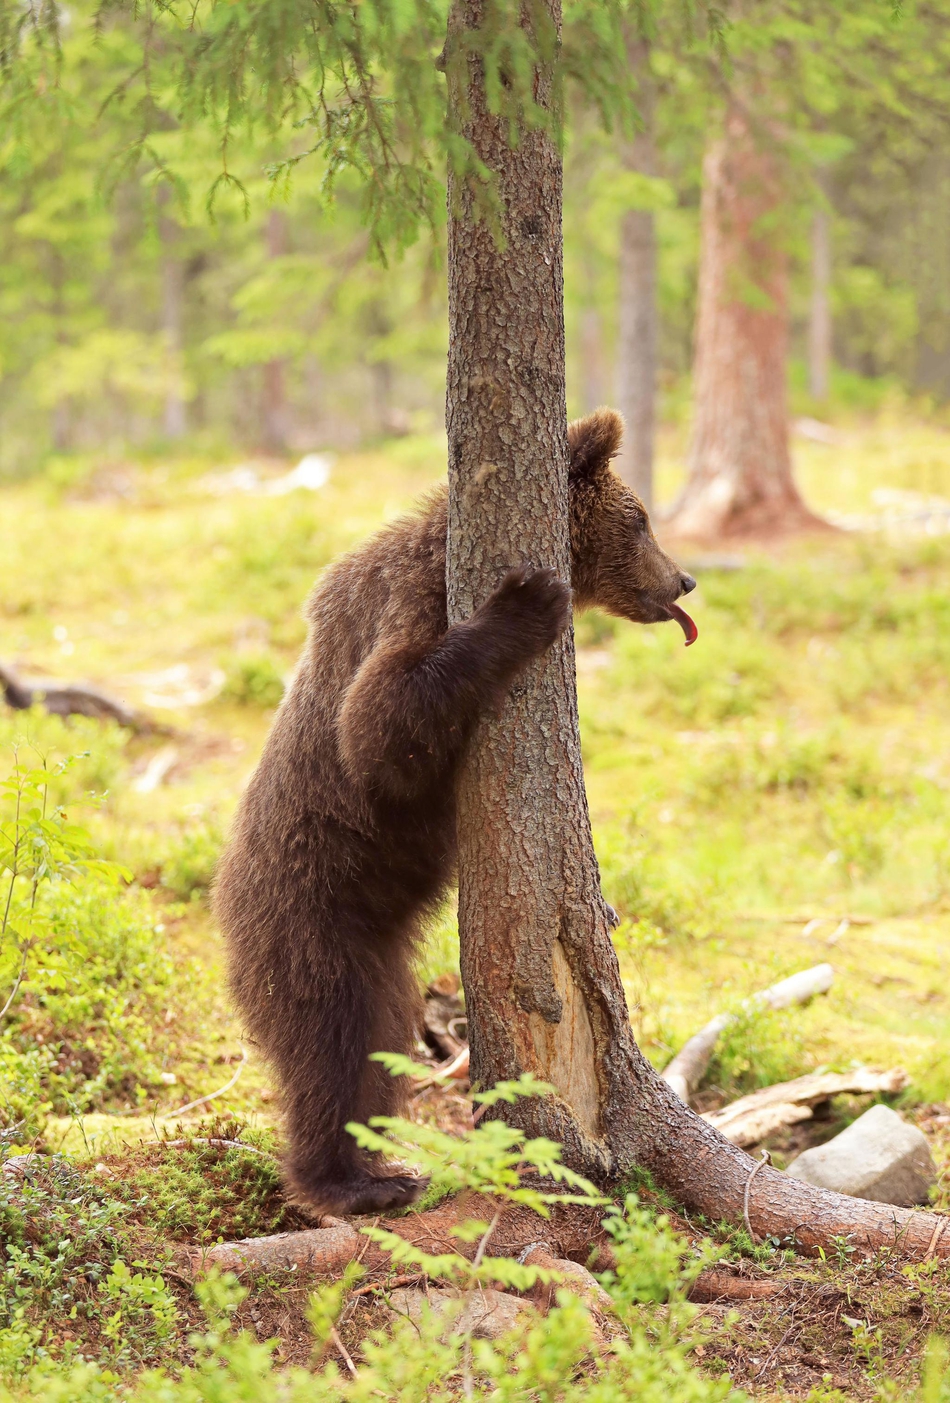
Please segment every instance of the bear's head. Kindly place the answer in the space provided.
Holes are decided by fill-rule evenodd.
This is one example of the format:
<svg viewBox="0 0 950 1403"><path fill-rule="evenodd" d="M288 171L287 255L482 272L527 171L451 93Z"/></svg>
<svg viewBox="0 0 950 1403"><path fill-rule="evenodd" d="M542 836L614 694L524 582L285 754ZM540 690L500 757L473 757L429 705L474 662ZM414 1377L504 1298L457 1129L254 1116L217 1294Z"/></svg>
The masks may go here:
<svg viewBox="0 0 950 1403"><path fill-rule="evenodd" d="M639 498L611 468L611 459L619 452L624 424L618 412L603 408L569 425L570 471L570 514L573 592L575 608L598 606L610 613L642 624L674 619L682 626L688 647L697 637L696 625L676 601L695 587L696 581L677 566L656 541L647 513Z"/></svg>

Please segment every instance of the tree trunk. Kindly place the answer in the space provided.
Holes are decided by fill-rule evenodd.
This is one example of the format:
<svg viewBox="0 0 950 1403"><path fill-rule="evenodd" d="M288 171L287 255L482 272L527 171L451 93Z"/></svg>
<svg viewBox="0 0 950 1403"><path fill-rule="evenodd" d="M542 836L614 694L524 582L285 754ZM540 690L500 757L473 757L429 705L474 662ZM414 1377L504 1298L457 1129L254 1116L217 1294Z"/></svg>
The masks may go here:
<svg viewBox="0 0 950 1403"><path fill-rule="evenodd" d="M53 290L53 317L55 325L55 339L57 346L66 344L64 292L65 278L65 269L63 256L59 250L53 250L50 282ZM71 416L69 400L61 396L57 400L52 409L51 431L53 447L57 453L67 452L71 447Z"/></svg>
<svg viewBox="0 0 950 1403"><path fill-rule="evenodd" d="M162 212L159 217L159 236L162 247L162 329L173 368L172 382L166 394L163 418L163 426L166 437L173 440L182 438L186 431L186 405L180 382L180 365L183 348L183 316L185 273L184 265L178 254L179 229L175 221ZM163 188L160 198L163 205L168 201L167 189Z"/></svg>
<svg viewBox="0 0 950 1403"><path fill-rule="evenodd" d="M832 350L832 325L830 303L831 267L832 263L830 215L827 207L816 209L813 218L811 236L811 266L812 280L808 343L809 390L813 401L824 402L829 392L829 378Z"/></svg>
<svg viewBox="0 0 950 1403"><path fill-rule="evenodd" d="M500 719L485 722L461 781L458 808L462 972L466 990L474 1079L484 1085L531 1070L558 1086L559 1099L523 1102L506 1116L564 1143L570 1159L608 1171L602 1108L608 1089L603 1060L609 1042L610 1002L618 993L608 910L600 894L583 781L576 708L573 641L568 635L516 685ZM468 186L450 182L448 247L450 336L447 390L450 492L447 584L451 620L467 617L517 561L552 566L561 578L570 579L563 313L560 155L549 134L531 130L511 150L506 124L487 113L480 77L473 67L466 133L498 180L505 248L499 249L487 220L479 218ZM477 0L457 0L452 27L477 28L481 7ZM536 85L539 101L552 102L552 73L542 69ZM625 1020L622 991L613 1014ZM559 23L557 0L546 0Z"/></svg>
<svg viewBox="0 0 950 1403"><path fill-rule="evenodd" d="M595 289L593 276L589 275L586 280L586 304L581 312L580 329L582 400L585 413L591 412L604 403L603 344L603 328L600 314L595 301Z"/></svg>
<svg viewBox="0 0 950 1403"><path fill-rule="evenodd" d="M701 212L701 253L694 379L695 417L689 477L669 523L673 534L697 538L797 530L820 525L804 504L793 481L789 446L786 383L787 339L787 255L781 239L782 183L775 143L752 127L746 110L734 101L727 111L723 133L709 147L704 161Z"/></svg>
<svg viewBox="0 0 950 1403"><path fill-rule="evenodd" d="M283 359L275 357L262 366L262 446L268 453L282 454L286 452L288 422L285 383L285 364ZM286 252L286 217L284 211L272 207L269 213L266 228L266 243L269 260L279 258Z"/></svg>
<svg viewBox="0 0 950 1403"><path fill-rule="evenodd" d="M568 634L516 684L500 716L481 723L458 791L459 919L473 1081L485 1086L529 1071L554 1085L557 1094L504 1107L504 1120L561 1142L567 1162L601 1182L616 1181L637 1164L646 1168L690 1210L740 1221L753 1161L687 1108L641 1054L633 1038L592 843L579 742L572 635ZM470 62L467 95L449 87L456 121L497 178L503 245L477 213L468 184L450 180L448 245L450 333L446 415L449 444L448 606L450 622L466 618L516 562L550 566L569 579L568 494L562 293L561 166L556 143L542 130L523 131L516 147L509 146L507 125L488 113L479 65ZM749 1194L752 1227L812 1245L851 1231L874 1245L895 1240L899 1223L902 1245L923 1255L941 1219L828 1194L764 1168ZM448 43L479 26L481 0L455 0ZM540 103L552 103L552 73L541 67L534 87ZM559 23L558 0L545 0L550 15ZM950 1236L936 1248L950 1255Z"/></svg>
<svg viewBox="0 0 950 1403"><path fill-rule="evenodd" d="M619 407L626 422L625 446L617 465L622 477L640 497L649 512L653 507L655 408L658 323L656 290L657 266L655 219L652 210L626 210L620 228L619 336L618 341L617 386ZM657 158L653 130L655 96L649 70L649 49L643 40L628 43L629 64L637 79L637 101L642 128L631 142L625 144L623 158L626 169L651 176L657 173Z"/></svg>

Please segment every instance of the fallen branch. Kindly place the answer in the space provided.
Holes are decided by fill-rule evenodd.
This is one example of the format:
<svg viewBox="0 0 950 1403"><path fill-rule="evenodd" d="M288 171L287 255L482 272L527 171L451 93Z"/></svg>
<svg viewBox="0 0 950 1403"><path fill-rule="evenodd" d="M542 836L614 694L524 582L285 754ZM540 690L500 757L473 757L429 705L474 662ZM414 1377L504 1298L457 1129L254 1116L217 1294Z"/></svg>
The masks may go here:
<svg viewBox="0 0 950 1403"><path fill-rule="evenodd" d="M167 1112L157 1117L157 1122L176 1118L217 1098L232 1088L238 1080L248 1060L247 1048L242 1048L242 1056L236 1070L227 1082L217 1090L194 1100L172 1111Z"/></svg>
<svg viewBox="0 0 950 1403"><path fill-rule="evenodd" d="M712 1303L725 1300L733 1301L765 1299L778 1293L782 1288L779 1282L735 1276L727 1272L709 1270L701 1273L692 1284L687 1294L690 1301L697 1303Z"/></svg>
<svg viewBox="0 0 950 1403"><path fill-rule="evenodd" d="M8 706L16 710L27 710L35 705L42 705L48 714L62 716L81 715L98 720L113 719L120 725L137 733L167 733L167 728L161 726L125 703L93 686L84 683L64 684L46 680L30 684L23 681L9 665L0 664L0 689Z"/></svg>
<svg viewBox="0 0 950 1403"><path fill-rule="evenodd" d="M213 1267L238 1274L287 1271L327 1274L341 1272L355 1256L364 1239L352 1225L342 1220L333 1220L330 1226L257 1238L221 1243L191 1253L192 1272L196 1275Z"/></svg>
<svg viewBox="0 0 950 1403"><path fill-rule="evenodd" d="M710 1020L701 1030L688 1040L662 1073L663 1078L686 1104L701 1080L721 1033L737 1019L738 1013L723 1013ZM741 1005L742 1011L751 1012L766 1008L775 1010L806 1001L830 988L834 975L832 965L825 963L793 975L752 996Z"/></svg>
<svg viewBox="0 0 950 1403"><path fill-rule="evenodd" d="M357 1375L357 1371L351 1356L346 1349L335 1327L331 1327L330 1334L330 1339L343 1360L350 1375L355 1378Z"/></svg>
<svg viewBox="0 0 950 1403"><path fill-rule="evenodd" d="M425 1276L419 1273L398 1275L383 1282L374 1282L354 1290L351 1294L355 1298L361 1297L401 1287L416 1285L426 1280Z"/></svg>
<svg viewBox="0 0 950 1403"><path fill-rule="evenodd" d="M466 1044L457 1055L434 1068L432 1073L414 1084L413 1096L419 1095L423 1091L446 1080L463 1080L468 1077L470 1052L469 1048Z"/></svg>
<svg viewBox="0 0 950 1403"><path fill-rule="evenodd" d="M798 1122L812 1118L815 1106L838 1094L894 1094L907 1086L908 1076L902 1069L878 1072L862 1067L846 1073L815 1073L768 1087L739 1099L719 1111L706 1113L702 1118L717 1128L730 1143L745 1147L758 1143L769 1135Z"/></svg>
<svg viewBox="0 0 950 1403"><path fill-rule="evenodd" d="M172 1140L158 1139L142 1143L152 1146L161 1146L165 1148L189 1148L197 1144L226 1149L237 1149L264 1157L275 1158L270 1153L236 1140L215 1137L195 1136L195 1137Z"/></svg>

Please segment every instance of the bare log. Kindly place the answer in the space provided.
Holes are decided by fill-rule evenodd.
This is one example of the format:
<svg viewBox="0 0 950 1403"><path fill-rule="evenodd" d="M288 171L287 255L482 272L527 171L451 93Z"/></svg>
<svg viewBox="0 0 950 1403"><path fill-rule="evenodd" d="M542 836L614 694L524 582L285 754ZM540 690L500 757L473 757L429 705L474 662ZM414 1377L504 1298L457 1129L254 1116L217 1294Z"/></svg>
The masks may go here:
<svg viewBox="0 0 950 1403"><path fill-rule="evenodd" d="M355 1256L363 1240L356 1228L342 1220L332 1220L328 1227L216 1244L206 1249L192 1251L190 1255L192 1271L196 1275L213 1267L236 1273L292 1270L318 1274L340 1272Z"/></svg>
<svg viewBox="0 0 950 1403"><path fill-rule="evenodd" d="M909 1079L902 1068L881 1072L862 1067L846 1073L821 1073L811 1074L752 1093L715 1112L706 1113L703 1118L713 1125L733 1144L747 1146L755 1144L777 1130L812 1117L815 1105L838 1094L894 1094L904 1089Z"/></svg>
<svg viewBox="0 0 950 1403"><path fill-rule="evenodd" d="M61 716L82 715L98 720L113 719L120 725L137 733L166 732L167 728L160 727L149 718L117 698L85 683L61 684L49 679L28 684L8 665L0 663L0 687L7 705L16 710L26 710L35 705L42 705L48 714Z"/></svg>
<svg viewBox="0 0 950 1403"><path fill-rule="evenodd" d="M711 1303L719 1301L758 1300L774 1296L782 1289L780 1282L736 1276L724 1271L707 1270L701 1273L692 1284L687 1294L690 1301L698 1303Z"/></svg>
<svg viewBox="0 0 950 1403"><path fill-rule="evenodd" d="M723 1013L710 1020L701 1030L687 1041L663 1072L663 1078L686 1103L702 1079L720 1035L736 1018L736 1014ZM756 994L742 1004L742 1010L751 1011L761 1008L779 1009L807 1001L818 994L827 992L833 982L834 972L830 964L824 963L795 974Z"/></svg>

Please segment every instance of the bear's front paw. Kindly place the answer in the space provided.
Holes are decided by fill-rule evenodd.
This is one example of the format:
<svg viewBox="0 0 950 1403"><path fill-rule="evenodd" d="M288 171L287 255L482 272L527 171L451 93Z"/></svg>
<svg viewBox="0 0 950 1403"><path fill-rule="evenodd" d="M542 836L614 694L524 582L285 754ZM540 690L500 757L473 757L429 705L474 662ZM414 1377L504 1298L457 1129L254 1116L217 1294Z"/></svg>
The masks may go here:
<svg viewBox="0 0 950 1403"><path fill-rule="evenodd" d="M540 654L556 641L569 622L571 613L571 590L549 566L536 569L529 566L520 566L510 570L486 604L485 608L511 632L528 655Z"/></svg>

